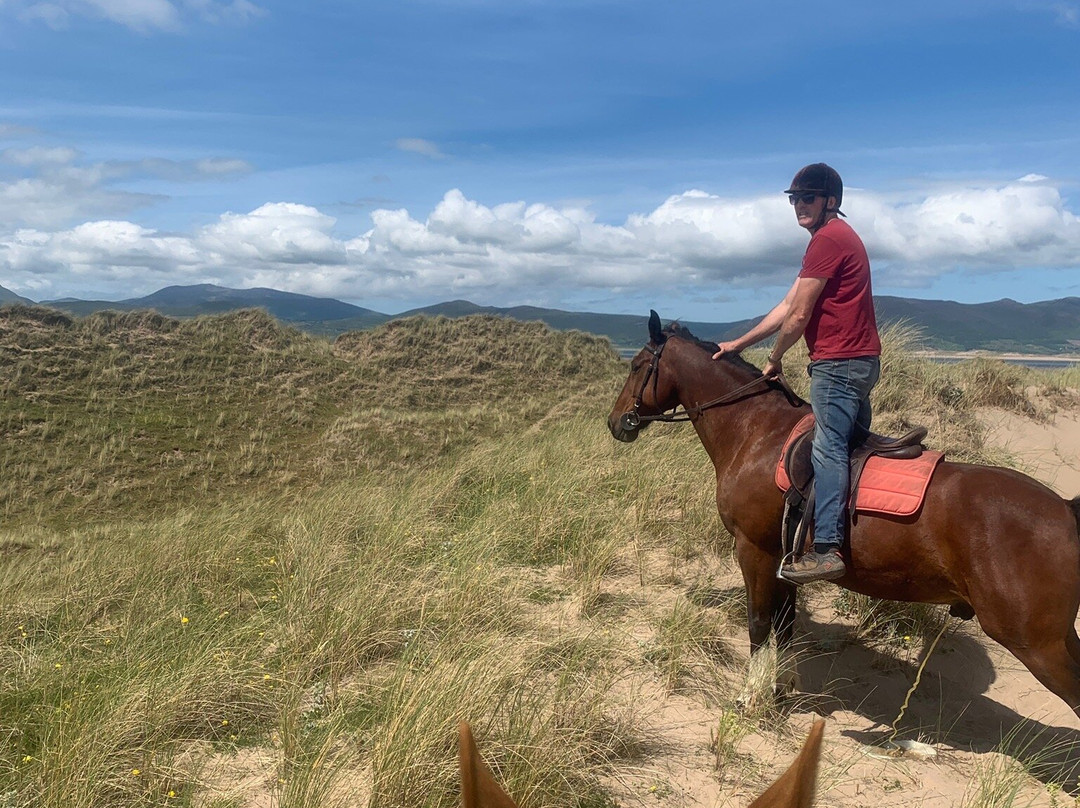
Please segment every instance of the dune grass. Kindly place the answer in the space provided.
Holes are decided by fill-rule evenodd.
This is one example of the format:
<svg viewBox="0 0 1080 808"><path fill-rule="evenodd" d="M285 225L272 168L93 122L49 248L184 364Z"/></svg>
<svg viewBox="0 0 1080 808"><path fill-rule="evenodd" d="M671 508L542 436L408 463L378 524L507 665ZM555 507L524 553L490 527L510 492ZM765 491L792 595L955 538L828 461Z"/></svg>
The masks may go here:
<svg viewBox="0 0 1080 808"><path fill-rule="evenodd" d="M455 801L455 722L468 719L497 775L525 805L605 807L611 803L602 777L616 765L632 765L648 751L647 726L626 677L642 670L659 673L666 688L724 706L739 658L727 639L740 633L746 605L682 575L706 553L725 558L732 549L715 513L711 467L691 429L660 425L631 447L612 442L603 420L626 371L604 340L496 318L411 320L328 342L306 337L254 312L180 322L145 314L103 314L77 320L43 309L0 310L0 358L7 371L2 403L8 476L0 490L5 517L0 543L0 806L240 806L254 793L272 795L280 806L451 806ZM902 334L887 337L887 380L878 394L880 417L898 422L925 412L969 413L976 395L940 396L944 378L963 392L967 376L911 358ZM660 581L675 594L668 605L653 609L648 643L620 636L611 604ZM752 725L725 711L712 740L718 769L734 765L738 742Z"/></svg>
<svg viewBox="0 0 1080 808"><path fill-rule="evenodd" d="M5 672L0 697L0 794L7 805L232 804L234 782L212 762L237 758L253 747L271 766L259 785L285 805L333 804L358 769L368 771L372 805L445 805L453 801L453 728L461 717L473 721L496 768L516 792L547 804L604 805L596 768L635 747L631 705L619 706L607 695L612 675L599 634L548 637L536 612L536 590L520 588L531 567L564 565L570 586L605 575L608 563L599 545L612 534L625 541L637 522L621 500L645 475L617 467L600 419L573 408L537 427L543 416L597 383L594 377L552 401L545 390L511 406L504 403L521 386L461 394L461 409L441 417L472 413L485 422L455 451L430 453L402 472L391 455L381 469L349 468L346 481L291 491L234 492L224 503L138 519L140 506L115 519L82 529L9 526L0 539L0 653ZM538 362L552 388L572 387L583 352L598 341L572 334L569 350L548 338L560 355L547 367L544 346L523 357L504 352L502 364ZM305 358L336 362L328 346L301 339ZM489 436L510 426L520 432L514 440L490 443ZM380 371L384 393L409 382ZM599 452L609 458L603 473L587 460ZM599 498L609 506L576 513L586 501ZM399 376L435 370L408 365ZM500 406L512 414L488 423ZM609 394L613 379L599 376ZM605 347L609 368L618 362Z"/></svg>
<svg viewBox="0 0 1080 808"><path fill-rule="evenodd" d="M417 468L447 456L485 436L492 437L543 415L553 404L553 391L575 389L583 393L619 364L607 341L575 332L554 333L539 324L522 324L496 317L471 318L466 327L442 317L390 323L373 331L344 335L333 343L307 336L256 310L179 321L150 312L103 312L79 319L41 307L0 307L0 462L6 470L0 485L0 516L5 524L64 524L122 514L153 517L183 506L212 506L249 493L297 492L369 468Z"/></svg>

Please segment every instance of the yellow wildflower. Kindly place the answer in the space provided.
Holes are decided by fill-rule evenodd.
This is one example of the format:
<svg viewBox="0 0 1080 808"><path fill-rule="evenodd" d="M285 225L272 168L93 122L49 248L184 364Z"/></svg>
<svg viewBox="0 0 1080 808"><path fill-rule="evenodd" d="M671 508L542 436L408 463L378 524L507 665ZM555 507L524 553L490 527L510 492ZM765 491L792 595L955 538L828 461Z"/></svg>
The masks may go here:
<svg viewBox="0 0 1080 808"><path fill-rule="evenodd" d="M189 618L186 616L181 616L181 624L185 624L189 623Z"/></svg>

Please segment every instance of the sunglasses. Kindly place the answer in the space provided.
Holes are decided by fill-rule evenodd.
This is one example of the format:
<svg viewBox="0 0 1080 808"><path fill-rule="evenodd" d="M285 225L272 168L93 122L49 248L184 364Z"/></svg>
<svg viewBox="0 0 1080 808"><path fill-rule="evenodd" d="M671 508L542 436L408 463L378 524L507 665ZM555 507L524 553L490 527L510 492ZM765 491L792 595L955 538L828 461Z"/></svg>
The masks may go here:
<svg viewBox="0 0 1080 808"><path fill-rule="evenodd" d="M804 204L809 204L813 203L815 199L823 195L818 193L794 193L789 195L789 201L792 206L800 202Z"/></svg>

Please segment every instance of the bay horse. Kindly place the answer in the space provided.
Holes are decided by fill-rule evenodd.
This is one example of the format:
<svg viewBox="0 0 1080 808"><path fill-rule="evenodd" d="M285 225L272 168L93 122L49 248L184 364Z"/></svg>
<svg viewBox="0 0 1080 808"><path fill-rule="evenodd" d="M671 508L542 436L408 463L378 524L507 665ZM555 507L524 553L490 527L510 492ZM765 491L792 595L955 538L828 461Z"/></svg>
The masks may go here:
<svg viewBox="0 0 1080 808"><path fill-rule="evenodd" d="M749 808L811 808L814 801L817 773L825 724L824 720L816 719L801 750L791 765L766 791L750 804ZM478 751L470 725L463 720L459 725L459 768L462 802L462 808L518 808L517 804L498 783Z"/></svg>
<svg viewBox="0 0 1080 808"><path fill-rule="evenodd" d="M879 599L949 605L953 616L978 618L983 631L1017 657L1043 685L1065 701L1080 717L1080 642L1074 626L1080 601L1080 496L1068 501L1027 475L1006 468L945 461L938 466L920 510L911 518L858 514L844 549L847 571L835 584ZM796 423L810 411L810 406L737 355L711 359L717 345L701 341L677 323L663 329L655 310L649 320L649 342L631 359L630 372L607 420L612 436L619 441L632 442L652 420L690 420L715 468L717 506L722 523L733 536L747 596L751 665L773 631L780 651L790 644L794 627L796 587L776 577L781 557L782 494L773 478L783 444Z"/></svg>

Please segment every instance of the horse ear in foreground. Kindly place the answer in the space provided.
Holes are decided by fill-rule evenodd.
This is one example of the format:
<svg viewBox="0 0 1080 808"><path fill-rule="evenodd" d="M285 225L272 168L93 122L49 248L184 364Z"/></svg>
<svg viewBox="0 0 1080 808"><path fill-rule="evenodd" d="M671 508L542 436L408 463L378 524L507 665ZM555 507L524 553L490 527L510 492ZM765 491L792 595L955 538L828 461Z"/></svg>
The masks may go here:
<svg viewBox="0 0 1080 808"><path fill-rule="evenodd" d="M750 804L749 808L810 808L814 801L817 772L825 723L823 719L816 719L801 751L791 765L760 797Z"/></svg>
<svg viewBox="0 0 1080 808"><path fill-rule="evenodd" d="M982 630L1018 658L1041 683L1080 715L1080 642L1074 626L1080 604L1080 496L1067 501L1035 479L1010 469L945 460L938 465L917 511L903 517L859 512L850 521L850 535L844 549L847 571L835 584L880 599L948 605L952 615L968 619L977 616ZM654 421L690 420L715 469L717 512L732 536L747 595L752 672L766 668L759 662L771 631L781 652L790 650L795 618L796 586L776 577L782 556L783 495L774 479L777 463L788 436L811 408L737 355L712 360L717 345L700 341L677 323L662 329L658 315L651 312L648 343L631 360L629 374L607 420L613 438L629 443ZM672 469L658 469L670 480Z"/></svg>
<svg viewBox="0 0 1080 808"><path fill-rule="evenodd" d="M463 721L459 725L459 761L462 801L463 808L517 808L517 804L506 793L496 781L481 757L475 743L470 725Z"/></svg>
<svg viewBox="0 0 1080 808"><path fill-rule="evenodd" d="M750 804L749 808L809 808L813 804L817 771L825 722L817 718L801 751L791 765L763 794ZM497 783L478 752L469 724L462 721L459 726L459 759L463 808L518 808L516 804Z"/></svg>

